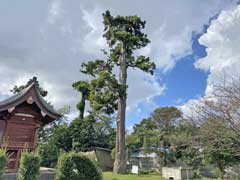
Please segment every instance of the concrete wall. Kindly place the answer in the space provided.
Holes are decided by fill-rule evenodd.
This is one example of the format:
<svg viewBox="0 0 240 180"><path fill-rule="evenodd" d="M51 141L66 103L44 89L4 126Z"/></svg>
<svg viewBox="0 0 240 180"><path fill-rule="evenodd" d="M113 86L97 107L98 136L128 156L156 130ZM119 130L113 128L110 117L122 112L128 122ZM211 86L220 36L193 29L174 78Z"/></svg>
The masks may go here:
<svg viewBox="0 0 240 180"><path fill-rule="evenodd" d="M43 180L54 180L55 173L51 172L45 172L40 174L40 178L38 179ZM3 180L17 180L17 176L16 173L5 173L3 176Z"/></svg>
<svg viewBox="0 0 240 180"><path fill-rule="evenodd" d="M192 169L191 168L175 167L163 167L162 170L162 176L166 179L180 180L184 179L188 179L193 178L194 174Z"/></svg>
<svg viewBox="0 0 240 180"><path fill-rule="evenodd" d="M114 162L111 156L111 151L106 150L99 148L97 149L92 151L84 152L82 153L85 155L91 160L96 161L101 169L103 170L101 171L111 171L113 170L113 166Z"/></svg>
<svg viewBox="0 0 240 180"><path fill-rule="evenodd" d="M114 162L111 156L111 151L105 151L100 149L96 149L96 156L98 160L100 166L103 171L111 171L113 170L113 166Z"/></svg>
<svg viewBox="0 0 240 180"><path fill-rule="evenodd" d="M219 178L220 176L220 172L216 165L209 165L207 166L206 166L200 169L200 175L210 178ZM226 174L225 172L225 178L232 179L240 179L240 165L234 165L231 167L227 167L225 170Z"/></svg>

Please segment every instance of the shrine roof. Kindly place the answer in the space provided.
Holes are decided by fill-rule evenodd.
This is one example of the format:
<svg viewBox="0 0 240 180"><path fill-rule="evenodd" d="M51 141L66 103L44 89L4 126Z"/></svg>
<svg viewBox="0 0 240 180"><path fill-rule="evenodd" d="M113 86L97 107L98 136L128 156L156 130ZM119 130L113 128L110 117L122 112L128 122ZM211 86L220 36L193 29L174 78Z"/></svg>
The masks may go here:
<svg viewBox="0 0 240 180"><path fill-rule="evenodd" d="M54 120L60 118L62 115L55 110L43 97L40 92L40 88L38 82L36 78L33 78L32 82L25 88L17 94L10 97L0 102L0 112L5 111L9 109L14 108L19 105L29 100L30 100L37 105L40 110L51 118L51 120Z"/></svg>

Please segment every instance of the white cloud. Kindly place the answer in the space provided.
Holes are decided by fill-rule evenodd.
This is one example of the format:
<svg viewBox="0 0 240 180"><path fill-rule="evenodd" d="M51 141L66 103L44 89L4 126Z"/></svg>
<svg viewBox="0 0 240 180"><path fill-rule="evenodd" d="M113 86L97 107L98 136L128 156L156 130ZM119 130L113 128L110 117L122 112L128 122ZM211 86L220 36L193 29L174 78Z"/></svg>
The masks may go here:
<svg viewBox="0 0 240 180"><path fill-rule="evenodd" d="M48 17L47 19L48 23L53 24L58 20L63 13L62 5L61 0L53 0L50 4Z"/></svg>
<svg viewBox="0 0 240 180"><path fill-rule="evenodd" d="M203 58L198 60L195 64L196 67L204 70L209 71L209 74L207 82L206 95L210 93L213 89L211 84L215 84L219 81L222 81L224 75L225 80L230 80L234 77L240 77L240 70L239 72L240 64L240 48L239 46L240 38L238 35L240 31L240 6L231 9L227 11L223 11L216 20L212 21L212 22L208 29L206 33L202 35L199 41L202 45L206 46L207 56Z"/></svg>
<svg viewBox="0 0 240 180"><path fill-rule="evenodd" d="M196 68L203 69L201 70L209 71L205 93L205 96L210 96L214 89L214 85L221 83L225 82L226 83L231 82L236 77L239 81L240 73L240 45L239 47L240 38L238 35L240 32L240 6L238 6L226 11L221 12L217 19L212 21L206 33L200 37L199 42L203 45L207 47L207 53L206 57L199 59L195 64ZM192 99L185 104L181 107L184 113L188 115L192 113L192 109L198 101L197 99Z"/></svg>
<svg viewBox="0 0 240 180"><path fill-rule="evenodd" d="M187 101L187 102L180 106L177 107L183 112L184 117L188 118L192 118L197 116L197 112L196 108L198 107L201 100L201 98L197 99L191 99Z"/></svg>
<svg viewBox="0 0 240 180"><path fill-rule="evenodd" d="M81 47L83 52L90 54L96 54L100 56L102 55L100 50L104 48L105 50L106 48L106 42L104 38L102 36L103 31L102 18L101 14L103 11L103 9L99 8L95 8L94 10L90 11L88 11L82 8L83 17L82 18L87 26L89 32L85 35L84 39L79 42L80 47Z"/></svg>

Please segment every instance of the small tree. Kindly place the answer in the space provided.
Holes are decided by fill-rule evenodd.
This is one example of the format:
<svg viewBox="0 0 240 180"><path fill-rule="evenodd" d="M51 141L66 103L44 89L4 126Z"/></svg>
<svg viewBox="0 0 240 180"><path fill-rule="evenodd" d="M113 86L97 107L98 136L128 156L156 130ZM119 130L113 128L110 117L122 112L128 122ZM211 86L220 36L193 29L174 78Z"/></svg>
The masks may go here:
<svg viewBox="0 0 240 180"><path fill-rule="evenodd" d="M40 157L36 154L32 152L31 153L27 152L23 152L21 155L20 166L18 172L18 180L38 180L40 167Z"/></svg>
<svg viewBox="0 0 240 180"><path fill-rule="evenodd" d="M170 135L174 132L177 121L181 119L182 117L182 112L178 109L175 107L161 107L156 109L155 109L151 116L152 121L155 122L155 123L157 127L155 132L155 136L151 136L153 137L156 144L155 146L163 148L162 149L162 150L157 152L161 161L161 165L164 166L168 165L169 162L173 160L171 152L169 155L168 151L172 149L169 148L174 144L171 142Z"/></svg>
<svg viewBox="0 0 240 180"><path fill-rule="evenodd" d="M180 159L189 166L193 167L193 171L194 170L196 175L198 175L198 169L202 166L202 162L203 156L200 149L201 149L200 143L199 129L193 122L188 119L183 119L177 124L174 131L170 136L170 140L174 147L176 154L176 159Z"/></svg>
<svg viewBox="0 0 240 180"><path fill-rule="evenodd" d="M201 140L205 162L209 163L216 164L220 171L220 176L223 180L224 176L226 167L227 167L234 164L240 160L240 155L238 152L240 145L239 136L236 136L236 135L228 126L222 119L216 119L210 118L212 119L207 119L202 125L200 129L201 135Z"/></svg>
<svg viewBox="0 0 240 180"><path fill-rule="evenodd" d="M212 85L213 90L211 94L206 97L201 99L193 108L193 118L195 122L199 124L200 128L201 141L205 159L209 163L216 163L221 173L221 178L224 178L225 168L228 166L234 164L238 160L239 162L240 152L240 142L239 138L240 134L240 115L239 111L240 107L240 86L239 79L234 78L230 81L226 82L224 78L217 83Z"/></svg>

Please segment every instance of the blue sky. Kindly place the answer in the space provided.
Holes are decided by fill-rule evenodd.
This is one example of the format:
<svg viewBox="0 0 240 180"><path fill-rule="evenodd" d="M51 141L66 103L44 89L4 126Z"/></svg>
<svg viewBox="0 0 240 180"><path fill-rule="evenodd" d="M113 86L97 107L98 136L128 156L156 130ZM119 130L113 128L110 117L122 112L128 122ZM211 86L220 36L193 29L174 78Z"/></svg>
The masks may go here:
<svg viewBox="0 0 240 180"><path fill-rule="evenodd" d="M178 61L175 66L171 71L163 72L162 69L156 69L155 75L159 81L160 84L165 84L167 88L161 96L157 96L153 98L154 104L159 107L168 106L180 106L184 104L191 99L196 99L205 95L205 91L207 84L208 72L195 68L194 64L197 59L205 57L207 55L206 51L206 47L200 44L199 43L199 38L204 32L205 34L209 25L204 25L203 33L200 34L192 33L192 54L184 57L179 60ZM152 111L146 108L144 102L137 105L137 113L132 113L127 117L128 121L127 122L127 126L130 127L134 124L139 122L139 120L149 116ZM214 18L210 18L211 20Z"/></svg>

